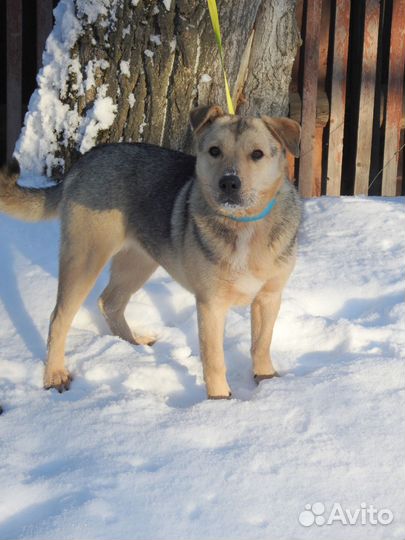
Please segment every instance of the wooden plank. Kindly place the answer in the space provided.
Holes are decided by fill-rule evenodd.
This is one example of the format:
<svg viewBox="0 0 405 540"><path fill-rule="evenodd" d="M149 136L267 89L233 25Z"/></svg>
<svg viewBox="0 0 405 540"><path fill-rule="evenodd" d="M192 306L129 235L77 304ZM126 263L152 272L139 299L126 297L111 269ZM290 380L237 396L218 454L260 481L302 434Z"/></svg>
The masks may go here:
<svg viewBox="0 0 405 540"><path fill-rule="evenodd" d="M321 25L320 30L319 53L318 81L318 85L322 91L325 87L327 71L328 53L329 47L330 27L331 5L331 0L323 0L322 5Z"/></svg>
<svg viewBox="0 0 405 540"><path fill-rule="evenodd" d="M329 100L327 95L325 91L319 89L318 86L318 91L316 107L316 127L325 127L329 120ZM290 118L298 122L301 122L302 112L302 105L300 95L297 93L290 93L289 99L290 101Z"/></svg>
<svg viewBox="0 0 405 540"><path fill-rule="evenodd" d="M381 99L380 112L380 127L383 126L385 118L386 101L387 87L388 86L384 85L382 87ZM400 130L405 129L405 93L403 93L402 100L402 114L400 122Z"/></svg>
<svg viewBox="0 0 405 540"><path fill-rule="evenodd" d="M289 181L293 183L295 180L295 158L292 154L288 153L287 154L287 172Z"/></svg>
<svg viewBox="0 0 405 540"><path fill-rule="evenodd" d="M395 196L397 193L397 186L398 152L400 137L400 128L402 116L403 92L403 86L405 63L405 0L394 0L391 27L389 70L385 122L384 166L382 184L382 196Z"/></svg>
<svg viewBox="0 0 405 540"><path fill-rule="evenodd" d="M400 159L399 167L400 163L402 167L400 171L400 175L402 179L401 185L401 189L400 193L401 195L405 195L405 149L402 149L401 155L402 157L402 164ZM403 139L403 143L405 143L405 134L403 131L402 133Z"/></svg>
<svg viewBox="0 0 405 540"><path fill-rule="evenodd" d="M290 88L290 93L295 93L299 92L300 86L300 54L301 48L298 49L294 62L292 70L292 74ZM303 8L304 0L297 0L296 4L295 13L297 26L302 37L303 31Z"/></svg>
<svg viewBox="0 0 405 540"><path fill-rule="evenodd" d="M399 163L399 167L401 164L401 168L399 174L401 178L400 191L400 195L405 195L405 149L402 149L401 154L401 158ZM401 131L402 135L402 144L404 144L405 142L405 131Z"/></svg>
<svg viewBox="0 0 405 540"><path fill-rule="evenodd" d="M322 165L323 143L323 135L324 127L316 127L315 136L314 159L313 158L314 168L314 176L313 183L312 196L318 197L321 196L322 184Z"/></svg>
<svg viewBox="0 0 405 540"><path fill-rule="evenodd" d="M359 122L358 127L354 190L354 195L368 195L372 144L373 120L375 89L376 64L377 60L379 22L380 10L380 0L366 0L362 70L359 111Z"/></svg>
<svg viewBox="0 0 405 540"><path fill-rule="evenodd" d="M405 177L404 173L405 165L405 148L403 147L405 144L405 131L401 129L400 134L399 146L403 149L399 152L398 163L397 176L396 195L401 195L403 192L403 187L405 187Z"/></svg>
<svg viewBox="0 0 405 540"><path fill-rule="evenodd" d="M300 86L300 54L301 48L299 47L294 61L289 92L290 94L290 106L289 115L292 119L292 109L293 105L291 100L292 96L296 96L300 104L299 90ZM294 182L295 180L296 171L298 160L289 153L287 155L289 180ZM296 3L295 12L297 27L302 36L302 20L304 0L297 0ZM301 120L301 107L299 104L299 117L296 119L299 123Z"/></svg>
<svg viewBox="0 0 405 540"><path fill-rule="evenodd" d="M7 50L7 92L6 116L7 130L6 129L7 144L6 146L7 158L11 157L17 139L21 128L22 112L22 0L7 0L6 7L7 31L6 30Z"/></svg>
<svg viewBox="0 0 405 540"><path fill-rule="evenodd" d="M336 0L335 27L334 40L332 78L330 112L330 121L328 147L327 174L326 194L330 196L339 196L341 192L341 182L345 109L346 82L349 39L350 15L350 0Z"/></svg>
<svg viewBox="0 0 405 540"><path fill-rule="evenodd" d="M322 0L307 0L305 41L303 75L303 85L302 116L301 123L302 127L301 150L301 154L299 166L299 188L300 194L304 197L311 197L313 193L314 151L315 139L316 108L317 98L317 89L319 58L319 50L320 28L322 8Z"/></svg>
<svg viewBox="0 0 405 540"><path fill-rule="evenodd" d="M42 56L45 46L46 40L52 29L53 25L53 16L52 12L53 8L53 4L52 0L37 0L37 14L36 18L37 30L37 71L42 67Z"/></svg>
<svg viewBox="0 0 405 540"><path fill-rule="evenodd" d="M312 195L317 197L321 196L323 173L322 175L323 136L324 128L329 119L329 101L325 89L327 70L330 32L331 0L323 0L322 6L321 25L320 31L319 52L318 83L317 96L316 127L314 143L313 168L314 166L313 179L313 186ZM318 122L322 112L326 112L324 123ZM321 112L320 108L326 102L326 110ZM320 98L324 96L325 100Z"/></svg>

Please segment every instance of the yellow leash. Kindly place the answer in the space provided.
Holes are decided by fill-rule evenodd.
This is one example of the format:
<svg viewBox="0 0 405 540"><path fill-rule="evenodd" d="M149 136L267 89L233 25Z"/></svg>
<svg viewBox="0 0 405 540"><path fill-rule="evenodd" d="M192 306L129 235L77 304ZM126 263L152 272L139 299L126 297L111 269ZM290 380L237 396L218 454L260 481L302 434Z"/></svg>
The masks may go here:
<svg viewBox="0 0 405 540"><path fill-rule="evenodd" d="M216 0L207 0L210 15L212 24L216 39L219 51L220 57L224 78L226 97L228 110L229 114L235 115L234 108L227 79L226 72L224 62L223 50L219 19L217 7Z"/></svg>

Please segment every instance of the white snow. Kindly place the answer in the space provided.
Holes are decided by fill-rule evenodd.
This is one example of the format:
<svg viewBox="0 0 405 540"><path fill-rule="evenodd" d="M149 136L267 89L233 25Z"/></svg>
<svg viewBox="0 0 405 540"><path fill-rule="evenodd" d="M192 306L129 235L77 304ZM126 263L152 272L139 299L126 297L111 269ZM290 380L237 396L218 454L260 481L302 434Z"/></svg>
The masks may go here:
<svg viewBox="0 0 405 540"><path fill-rule="evenodd" d="M80 147L80 152L84 153L92 148L96 144L98 133L102 130L108 129L113 123L117 110L117 105L113 103L112 97L105 97L105 85L103 85L97 89L99 94L90 110L86 113L86 120L82 126L82 135Z"/></svg>
<svg viewBox="0 0 405 540"><path fill-rule="evenodd" d="M139 126L139 127L138 131L140 135L142 135L144 131L144 129L147 125L147 122L145 122L146 118L144 114L143 115L142 123Z"/></svg>
<svg viewBox="0 0 405 540"><path fill-rule="evenodd" d="M99 60L90 60L87 65L85 70L86 74L84 85L86 91L90 90L96 86L96 79L98 72L108 69L110 64L107 60L103 59Z"/></svg>
<svg viewBox="0 0 405 540"><path fill-rule="evenodd" d="M130 108L132 108L134 105L136 101L136 99L133 93L130 93L128 96L128 100Z"/></svg>
<svg viewBox="0 0 405 540"><path fill-rule="evenodd" d="M97 137L96 126L92 121L93 110L90 108L88 115L78 115L77 103L70 108L60 100L71 94L79 96L95 86L95 68L106 69L109 63L104 60L95 60L82 67L77 56L72 57L71 50L77 40L87 29L86 25L91 24L99 18L104 26L114 25L116 18L116 10L122 0L60 0L54 11L55 25L47 40L43 58L43 67L37 75L37 88L31 97L24 121L24 126L16 146L15 154L24 172L45 173L50 175L54 166L65 166L62 158L56 157L61 140L65 145L72 144L78 149L88 148L89 137L85 143L81 140L86 134L86 127L91 124L93 131L91 138L95 142ZM71 80L71 87L67 85Z"/></svg>
<svg viewBox="0 0 405 540"><path fill-rule="evenodd" d="M172 54L175 50L177 45L177 40L175 36L169 43L170 51Z"/></svg>
<svg viewBox="0 0 405 540"><path fill-rule="evenodd" d="M200 82L205 83L211 82L212 78L211 79L210 75L206 74L202 74L200 78Z"/></svg>
<svg viewBox="0 0 405 540"><path fill-rule="evenodd" d="M112 16L115 20L115 11L116 7L120 4L121 0L75 0L77 8L77 12L80 19L81 18L86 17L88 24L93 24L100 16L105 17L109 14L109 9L113 8Z"/></svg>
<svg viewBox="0 0 405 540"><path fill-rule="evenodd" d="M161 35L157 34L152 34L149 39L150 39L151 42L158 46L160 46L162 44L161 39Z"/></svg>
<svg viewBox="0 0 405 540"><path fill-rule="evenodd" d="M59 98L65 96L68 90L66 84L69 72L73 70L77 73L75 61L70 57L70 50L83 30L79 21L75 16L73 0L61 0L54 11L55 21L55 27L47 40L43 60L44 67L40 70L37 76L37 82L38 88L31 97L22 132L16 147L16 154L23 170L30 170L40 174L45 169L50 172L51 167L59 163L52 154L57 150L58 137L61 133L65 144L70 138L74 138L80 123L80 119L76 110L69 110L67 105L63 104Z"/></svg>
<svg viewBox="0 0 405 540"><path fill-rule="evenodd" d="M121 61L120 64L120 68L121 74L123 74L125 76L130 77L130 61Z"/></svg>
<svg viewBox="0 0 405 540"><path fill-rule="evenodd" d="M147 57L152 58L153 58L154 54L154 52L149 49L145 49L147 50L144 50L144 53Z"/></svg>
<svg viewBox="0 0 405 540"><path fill-rule="evenodd" d="M171 5L171 0L163 0L163 3L167 11L170 11Z"/></svg>
<svg viewBox="0 0 405 540"><path fill-rule="evenodd" d="M273 362L282 376L255 386L251 377L249 309L244 307L230 312L224 341L229 379L235 397L229 401L206 401L202 377L193 298L160 269L131 301L126 314L132 326L160 334L154 347L135 347L110 335L95 303L108 278L105 271L75 319L67 343L67 362L75 377L70 391L61 395L41 388L48 320L54 304L57 282L58 222L27 224L0 215L0 400L5 412L0 417L0 538L49 539L150 539L187 538L355 540L405 538L404 440L405 426L403 350L405 326L404 288L405 218L403 199L363 198L323 198L306 201L297 266L286 289L272 344ZM305 506L315 504L314 511L321 512L323 505L327 516L336 503L353 513L365 506L389 510L394 515L391 524L344 525L336 521L327 526L318 514L318 525L303 527L297 517L309 525L315 518Z"/></svg>

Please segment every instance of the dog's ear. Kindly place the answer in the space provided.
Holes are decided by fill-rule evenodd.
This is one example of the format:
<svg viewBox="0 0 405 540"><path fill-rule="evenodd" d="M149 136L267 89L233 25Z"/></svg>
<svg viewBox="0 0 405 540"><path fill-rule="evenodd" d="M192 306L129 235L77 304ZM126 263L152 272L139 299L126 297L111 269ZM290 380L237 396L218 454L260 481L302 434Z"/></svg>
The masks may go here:
<svg viewBox="0 0 405 540"><path fill-rule="evenodd" d="M300 153L299 147L301 135L301 126L295 121L288 118L280 117L281 118L262 116L262 119L270 131L283 145L288 151L296 157L299 157Z"/></svg>
<svg viewBox="0 0 405 540"><path fill-rule="evenodd" d="M218 105L211 106L204 106L198 107L190 111L190 121L193 132L197 134L199 132L205 127L211 124L215 119L219 117L224 116L224 112Z"/></svg>

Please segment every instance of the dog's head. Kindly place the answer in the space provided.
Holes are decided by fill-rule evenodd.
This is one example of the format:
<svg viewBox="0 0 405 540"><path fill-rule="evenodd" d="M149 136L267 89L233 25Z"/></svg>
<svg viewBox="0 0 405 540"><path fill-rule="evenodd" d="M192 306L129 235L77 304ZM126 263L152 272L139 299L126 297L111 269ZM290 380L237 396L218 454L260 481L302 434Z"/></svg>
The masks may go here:
<svg viewBox="0 0 405 540"><path fill-rule="evenodd" d="M264 199L285 173L286 150L297 156L299 155L300 128L298 123L287 118L256 117L243 117L225 114L219 106L209 106L193 109L190 114L190 119L197 145L197 157L196 172L203 194L211 206L223 211L250 211L261 205Z"/></svg>

